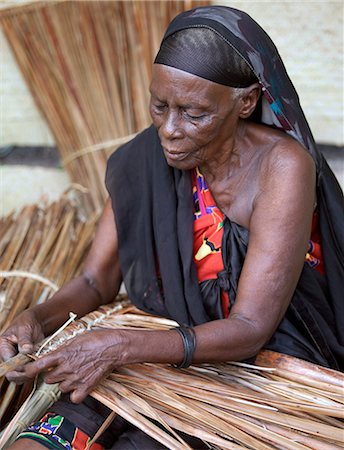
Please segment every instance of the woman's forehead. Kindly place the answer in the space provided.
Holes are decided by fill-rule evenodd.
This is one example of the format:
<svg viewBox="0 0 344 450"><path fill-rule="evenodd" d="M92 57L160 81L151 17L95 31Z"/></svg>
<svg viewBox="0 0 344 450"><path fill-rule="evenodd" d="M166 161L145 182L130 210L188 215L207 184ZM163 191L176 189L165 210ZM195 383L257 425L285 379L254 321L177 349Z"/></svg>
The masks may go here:
<svg viewBox="0 0 344 450"><path fill-rule="evenodd" d="M227 97L233 89L205 79L200 77L178 69L164 65L158 64L153 64L152 80L150 90L152 95L158 97L162 95L181 95L186 98L184 99L197 97L198 102L206 104L213 99L222 97L223 96Z"/></svg>

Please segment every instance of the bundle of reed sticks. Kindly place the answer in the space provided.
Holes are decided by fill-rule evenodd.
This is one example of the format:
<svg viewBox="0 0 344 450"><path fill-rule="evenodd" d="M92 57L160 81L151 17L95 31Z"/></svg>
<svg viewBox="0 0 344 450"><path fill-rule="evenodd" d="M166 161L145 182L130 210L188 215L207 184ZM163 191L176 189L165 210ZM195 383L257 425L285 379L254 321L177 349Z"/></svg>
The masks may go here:
<svg viewBox="0 0 344 450"><path fill-rule="evenodd" d="M90 200L87 194L71 189L64 194L59 200L51 204L41 203L26 206L16 214L12 213L0 219L0 333L4 331L18 314L29 307L45 301L61 286L80 271L81 264L92 240L98 215L97 213L90 213ZM25 398L30 387L17 387L0 377L0 422L3 426Z"/></svg>
<svg viewBox="0 0 344 450"><path fill-rule="evenodd" d="M255 365L241 363L203 364L180 370L167 365L137 364L117 369L93 391L92 396L170 449L184 449L191 447L177 435L179 431L201 439L214 449L279 449L300 450L311 449L326 450L343 448L343 397L344 379L342 374L295 358L263 350L257 357ZM126 302L103 307L68 326L61 336L57 336L49 342L44 352L49 352L80 333L89 331L93 328L167 329L177 325L173 321L147 315ZM41 396L42 402L35 401L35 412L32 406L25 405L26 423L40 415L51 401ZM0 441L4 448L19 431L18 422L23 422L23 413L9 424ZM58 393L57 384L49 388L54 395ZM14 360L8 362L7 371L16 364ZM44 383L39 389L49 389ZM29 418L28 411L34 412Z"/></svg>
<svg viewBox="0 0 344 450"><path fill-rule="evenodd" d="M164 0L160 1L87 1L39 2L7 9L0 12L0 23L34 99L52 131L64 165L72 181L83 185L90 190L94 209L100 209L106 197L104 178L107 157L112 151L150 123L148 108L149 85L152 63L167 24L178 12L208 2L186 0L180 1Z"/></svg>

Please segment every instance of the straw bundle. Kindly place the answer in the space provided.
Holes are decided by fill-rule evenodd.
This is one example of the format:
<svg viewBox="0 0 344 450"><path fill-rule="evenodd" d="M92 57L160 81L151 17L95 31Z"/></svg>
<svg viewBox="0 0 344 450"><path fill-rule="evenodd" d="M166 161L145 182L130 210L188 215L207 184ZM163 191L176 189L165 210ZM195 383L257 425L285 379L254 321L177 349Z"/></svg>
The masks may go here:
<svg viewBox="0 0 344 450"><path fill-rule="evenodd" d="M15 317L21 312L31 306L45 301L63 284L79 272L83 259L91 243L98 215L93 213L87 221L89 206L88 196L74 190L65 193L60 200L49 205L43 204L26 205L16 216L14 213L0 219L0 333L5 330ZM4 424L26 397L30 387L17 388L0 377L0 423Z"/></svg>
<svg viewBox="0 0 344 450"><path fill-rule="evenodd" d="M81 184L90 189L94 208L99 209L103 205L106 194L103 181L107 157L119 144L128 141L133 134L146 127L150 122L148 111L148 89L151 72L151 66L161 38L168 23L178 12L207 2L201 1L94 1L36 2L28 6L16 7L0 12L0 22L26 81L39 108L49 124L65 166L73 182Z"/></svg>
<svg viewBox="0 0 344 450"><path fill-rule="evenodd" d="M181 370L166 365L138 364L121 368L115 371L97 387L91 395L120 415L171 449L190 448L174 433L181 431L201 439L215 449L285 449L296 450L315 449L324 450L344 448L342 422L344 416L343 403L344 378L342 374L287 356L264 351L258 356L256 366L240 363L204 364ZM165 329L177 325L172 321L146 315L128 304L104 307L69 326L62 335L51 341L45 351L50 351L76 335L96 327L143 329ZM0 442L3 446L7 439L18 432L18 416L16 422L9 425ZM154 422L160 423L164 428L160 429ZM35 413L42 414L42 408Z"/></svg>

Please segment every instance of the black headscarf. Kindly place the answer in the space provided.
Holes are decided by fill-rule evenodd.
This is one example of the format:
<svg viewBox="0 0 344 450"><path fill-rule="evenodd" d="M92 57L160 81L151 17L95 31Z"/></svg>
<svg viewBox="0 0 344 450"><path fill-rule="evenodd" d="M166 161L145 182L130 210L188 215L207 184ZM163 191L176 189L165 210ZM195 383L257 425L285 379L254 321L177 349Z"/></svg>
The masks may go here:
<svg viewBox="0 0 344 450"><path fill-rule="evenodd" d="M190 173L169 167L165 160L156 129L152 126L115 152L109 159L106 178L106 185L111 197L116 220L119 242L119 257L125 284L131 299L138 307L151 313L173 318L181 324L193 325L223 317L218 295L222 286L229 291L231 300L235 301L236 289L248 242L248 231L226 219L223 245L224 275L206 284L199 286L193 259L193 209ZM223 6L199 7L183 13L173 20L167 30L164 39L180 30L192 27L205 27L221 36L243 59L252 70L262 87L262 108L259 122L279 128L292 136L306 148L314 159L317 170L317 192L323 255L327 275L323 278L314 270L305 266L288 312L272 340L270 348L336 368L344 368L344 303L343 299L344 285L344 213L342 192L326 162L317 148L301 108L297 94L288 76L275 46L261 27L244 12Z"/></svg>
<svg viewBox="0 0 344 450"><path fill-rule="evenodd" d="M236 50L219 34L204 26L199 26L180 30L165 37L162 42L154 63L166 65L200 77L216 83L237 88L247 87L257 81L257 79L252 69Z"/></svg>

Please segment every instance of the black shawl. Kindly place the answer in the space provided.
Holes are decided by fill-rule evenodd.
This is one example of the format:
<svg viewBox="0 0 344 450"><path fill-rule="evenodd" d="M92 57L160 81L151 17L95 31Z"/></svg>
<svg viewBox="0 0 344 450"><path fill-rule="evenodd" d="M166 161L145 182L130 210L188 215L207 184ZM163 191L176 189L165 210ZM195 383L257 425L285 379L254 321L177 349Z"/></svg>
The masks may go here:
<svg viewBox="0 0 344 450"><path fill-rule="evenodd" d="M221 288L228 289L231 301L235 300L236 290L247 247L249 235L248 231L226 218L223 242L224 272L216 279L199 285L193 260L193 208L190 172L173 169L167 165L156 130L152 125L134 139L117 150L109 159L106 177L106 185L111 197L118 231L120 264L127 291L134 304L148 312L172 318L181 324L195 325L222 317L219 293ZM183 28L193 26L206 26L215 30L227 39L252 68L261 83L263 91L259 121L280 128L291 135L307 148L315 161L317 169L317 193L322 247L326 273L324 277L305 264L290 306L280 326L267 346L268 348L334 368L344 370L344 297L344 213L342 192L333 174L316 146L298 100L297 94L286 72L275 46L267 35L247 14L231 8L216 6L199 8L180 14L169 26L166 35Z"/></svg>

